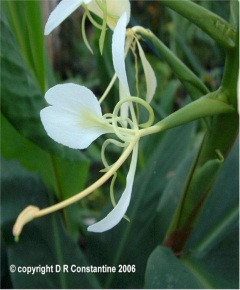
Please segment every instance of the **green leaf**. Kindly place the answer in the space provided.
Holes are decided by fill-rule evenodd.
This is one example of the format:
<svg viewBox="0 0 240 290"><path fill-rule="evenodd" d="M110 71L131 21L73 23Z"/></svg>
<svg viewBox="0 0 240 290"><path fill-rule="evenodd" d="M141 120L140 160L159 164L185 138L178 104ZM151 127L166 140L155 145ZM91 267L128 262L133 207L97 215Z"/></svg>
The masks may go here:
<svg viewBox="0 0 240 290"><path fill-rule="evenodd" d="M84 156L79 160L72 161L54 156L43 150L36 145L19 134L19 133L2 115L1 117L2 137L1 152L6 159L18 159L21 163L24 166L30 170L40 173L42 179L47 186L58 195L58 198L63 199L67 198L72 195L75 194L83 189L87 179L88 175L89 161ZM16 144L13 147L12 144Z"/></svg>
<svg viewBox="0 0 240 290"><path fill-rule="evenodd" d="M239 142L237 141L232 151L224 163L208 201L202 213L196 228L187 244L187 249L192 248L196 251L203 252L201 253L207 252L223 239L227 237L230 231L233 230L238 221L239 209L239 162L238 164L239 156Z"/></svg>
<svg viewBox="0 0 240 290"><path fill-rule="evenodd" d="M60 265L63 270L63 265L68 265L69 272L62 272L64 271L43 274L37 273L33 275L29 275L22 273L11 273L11 279L14 288L26 289L30 288L34 289L38 288L47 289L85 288L101 288L94 273L72 273L70 270L71 265L84 266L90 266L82 251L66 232L63 225L62 217L60 213L56 213L33 221L27 225L25 227L18 243L13 242L12 228L17 216L21 210L31 203L41 208L49 205L49 199L51 196L41 182L36 174L32 174L23 169L17 162L3 162L4 171L2 175L2 216L1 223L4 241L7 248L8 264L6 271L12 263L17 267L22 266L43 266L47 265L52 266Z"/></svg>
<svg viewBox="0 0 240 290"><path fill-rule="evenodd" d="M239 243L237 226L235 227L226 238L216 245L211 251L206 254L192 251L184 255L180 258L177 258L169 248L158 246L152 253L149 258L147 265L145 277L145 288L166 289L196 289L200 288L227 289L238 289L239 278L238 263L238 247Z"/></svg>
<svg viewBox="0 0 240 290"><path fill-rule="evenodd" d="M18 46L5 17L2 13L1 18L1 81L2 113L7 120L18 130L21 135L30 140L41 148L51 153L73 160L81 160L81 154L76 150L72 150L54 142L51 138L48 137L44 129L40 120L40 110L44 108L46 104L42 94L38 88L32 74L26 65L19 51Z"/></svg>
<svg viewBox="0 0 240 290"><path fill-rule="evenodd" d="M168 116L172 111L175 100L176 94L180 84L178 80L170 80L166 88L163 92L160 93L162 97L161 96L160 107Z"/></svg>
<svg viewBox="0 0 240 290"><path fill-rule="evenodd" d="M84 187L88 179L89 161L86 157L79 160L72 161L52 155L38 147L36 145L19 134L2 115L1 121L2 135L1 153L7 159L16 159L20 161L22 165L32 171L39 173L42 179L52 193L53 191L57 197L58 201L66 199L81 191ZM79 210L80 210L79 205L75 205L65 209L65 220L68 229L71 233L76 235L80 227ZM13 147L12 144L16 144Z"/></svg>
<svg viewBox="0 0 240 290"><path fill-rule="evenodd" d="M162 242L166 234L172 218L181 198L181 195L185 185L187 179L197 154L197 150L193 150L195 151L187 155L185 159L183 159L181 163L175 171L173 176L165 188L160 199L156 210L155 221L155 225L158 230L156 233L156 239L160 242L158 243Z"/></svg>
<svg viewBox="0 0 240 290"><path fill-rule="evenodd" d="M202 282L202 287L211 288L225 288L230 289L238 287L238 257L239 253L238 244L238 230L237 226L238 222L239 210L238 190L239 186L239 166L238 162L239 152L238 141L223 165L209 199L204 209L193 233L189 240L181 257L182 264L181 268L187 267L192 274L196 277L196 280ZM182 177L186 178L187 168L183 163L179 168L175 175L166 188L161 198L156 218L157 226L162 232L159 240L161 241L170 221L169 216L171 216L177 206L184 180ZM151 284L151 268L149 266L157 268L155 275L157 277L155 281L159 288L168 288L168 284L162 284L163 280L167 283L167 278L175 279L177 275L175 269L166 269L167 265L162 269L160 268L155 255L158 252L156 248L151 255L148 262L148 266L146 274L146 288L154 288L156 285ZM182 284L183 279L179 279L175 288L184 288ZM189 156L186 160L186 165L194 159ZM195 284L191 284L189 288L195 288ZM172 252L168 252L173 256ZM156 237L158 239L158 232Z"/></svg>
<svg viewBox="0 0 240 290"><path fill-rule="evenodd" d="M181 259L185 266L187 266L194 275L199 279L206 281L206 286L209 285L207 288L221 289L239 289L239 230L236 222L230 231L230 228L227 234L224 239L214 245L209 252L205 253L192 251Z"/></svg>
<svg viewBox="0 0 240 290"><path fill-rule="evenodd" d="M17 39L18 44L25 59L34 76L36 81L41 89L41 91L44 91L46 87L45 82L45 57L44 40L41 1L10 1L4 1L3 6L4 11L6 12L12 28Z"/></svg>
<svg viewBox="0 0 240 290"><path fill-rule="evenodd" d="M173 253L169 248L158 246L151 254L148 260L145 277L145 287L149 289L199 289L204 288L205 285L196 279L193 274L189 271Z"/></svg>

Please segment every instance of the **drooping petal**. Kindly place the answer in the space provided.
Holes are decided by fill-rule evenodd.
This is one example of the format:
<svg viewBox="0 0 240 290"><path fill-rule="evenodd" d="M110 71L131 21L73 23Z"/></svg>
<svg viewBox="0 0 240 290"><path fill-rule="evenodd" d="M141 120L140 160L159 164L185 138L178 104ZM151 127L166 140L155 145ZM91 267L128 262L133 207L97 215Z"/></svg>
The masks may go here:
<svg viewBox="0 0 240 290"><path fill-rule="evenodd" d="M42 123L48 135L57 142L74 149L82 149L86 148L97 138L101 135L110 132L111 130L104 122L102 115L100 104L94 94L90 90L83 86L69 83L67 84L57 85L47 91L45 97L47 101L51 106L44 108L40 113Z"/></svg>
<svg viewBox="0 0 240 290"><path fill-rule="evenodd" d="M110 28L110 29L114 30L114 29L117 24L117 22L121 15L125 12L127 13L127 23L129 22L130 18L130 4L129 0L106 0L108 15L107 20L107 24ZM103 18L103 13L96 1L95 0L90 3L89 2L88 8L89 10L101 18Z"/></svg>
<svg viewBox="0 0 240 290"><path fill-rule="evenodd" d="M126 97L130 95L130 92L127 77L125 63L125 39L127 20L127 15L125 12L120 18L114 31L112 41L112 45L113 63L115 71L123 88L125 92Z"/></svg>
<svg viewBox="0 0 240 290"><path fill-rule="evenodd" d="M146 100L149 104L150 103L155 93L157 85L157 82L155 74L150 64L146 58L145 54L138 40L137 43L139 51L140 58L142 63L146 81L147 92L146 96Z"/></svg>
<svg viewBox="0 0 240 290"><path fill-rule="evenodd" d="M51 13L49 17L45 27L44 34L47 35L50 33L61 23L85 1L83 0L62 0Z"/></svg>
<svg viewBox="0 0 240 290"><path fill-rule="evenodd" d="M130 202L132 190L134 179L136 169L138 150L138 142L134 147L133 151L132 158L129 171L127 175L126 182L126 187L121 197L116 206L105 218L98 222L88 227L88 231L95 232L103 232L109 230L119 223L120 221L124 216L126 212Z"/></svg>
<svg viewBox="0 0 240 290"><path fill-rule="evenodd" d="M126 120L127 116L128 118L129 110L129 104L130 103L126 102L122 104L120 110L120 115L123 120ZM119 84L119 96L120 100L126 97L125 91L120 81Z"/></svg>

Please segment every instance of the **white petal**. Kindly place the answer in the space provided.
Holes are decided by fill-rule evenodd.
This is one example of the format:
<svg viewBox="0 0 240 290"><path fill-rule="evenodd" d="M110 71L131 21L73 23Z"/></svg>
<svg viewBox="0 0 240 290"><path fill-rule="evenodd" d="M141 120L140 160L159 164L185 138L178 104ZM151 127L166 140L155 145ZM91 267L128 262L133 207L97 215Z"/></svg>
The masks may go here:
<svg viewBox="0 0 240 290"><path fill-rule="evenodd" d="M47 35L50 33L61 23L73 12L85 1L81 0L62 0L56 7L52 12L49 17L45 27L44 34Z"/></svg>
<svg viewBox="0 0 240 290"><path fill-rule="evenodd" d="M132 158L129 171L127 175L126 183L126 187L119 201L116 206L105 218L98 222L88 227L88 231L95 232L103 232L109 230L119 223L121 219L122 219L126 212L130 202L132 190L134 179L136 169L138 150L138 143L137 143L133 150Z"/></svg>
<svg viewBox="0 0 240 290"><path fill-rule="evenodd" d="M117 22L121 15L125 12L127 13L127 23L129 22L130 18L130 4L129 0L108 0L106 1L107 7L108 12L109 10L110 16L107 17L107 23L109 27L113 30L117 24ZM96 1L91 1L93 2L89 3L88 8L90 11L94 13L101 18L103 18L103 13ZM112 14L114 17L113 19L111 16Z"/></svg>
<svg viewBox="0 0 240 290"><path fill-rule="evenodd" d="M45 97L46 101L51 105L63 108L63 109L77 113L82 111L84 109L91 111L95 116L102 117L102 113L100 105L96 97L92 92L92 91L87 88L83 86L71 83L61 84L55 86L51 88L46 92Z"/></svg>
<svg viewBox="0 0 240 290"><path fill-rule="evenodd" d="M120 115L123 120L126 120L127 116L128 118L129 108L129 102L126 102L122 104L120 110ZM119 96L120 100L126 97L125 92L122 85L121 86L121 82L119 82Z"/></svg>
<svg viewBox="0 0 240 290"><path fill-rule="evenodd" d="M124 54L125 48L125 37L127 21L127 15L128 14L124 13L119 20L113 34L112 43L113 64L114 66L115 71L123 87L126 96L130 96L130 93L127 79L125 63L125 52Z"/></svg>
<svg viewBox="0 0 240 290"><path fill-rule="evenodd" d="M139 42L137 41L140 57L142 63L145 76L147 89L146 100L149 104L150 103L155 93L157 85L157 82L155 74L150 64L146 58L142 48Z"/></svg>
<svg viewBox="0 0 240 290"><path fill-rule="evenodd" d="M75 149L82 149L86 148L97 138L102 134L110 132L109 128L104 123L104 117L103 119L100 105L97 99L91 91L85 87L73 84L65 84L61 85L58 85L48 90L45 97L48 103L52 105L44 109L40 112L41 120L47 133L54 141Z"/></svg>

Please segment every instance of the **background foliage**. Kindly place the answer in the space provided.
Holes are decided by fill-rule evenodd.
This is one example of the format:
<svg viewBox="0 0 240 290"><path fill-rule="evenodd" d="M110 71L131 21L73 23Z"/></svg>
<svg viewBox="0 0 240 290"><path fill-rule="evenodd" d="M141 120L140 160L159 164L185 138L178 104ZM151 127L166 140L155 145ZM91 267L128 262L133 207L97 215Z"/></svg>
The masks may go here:
<svg viewBox="0 0 240 290"><path fill-rule="evenodd" d="M180 288L238 288L238 243L238 191L239 187L238 140L234 145L222 167L199 219L179 258L172 250L163 245L165 237L201 143L205 129L203 121L193 122L157 135L147 137L141 141L137 176L134 183L133 196L128 212L131 222L123 221L111 231L99 235L86 232L87 222L105 215L111 207L109 199L109 183L103 186L86 199L58 213L33 221L25 227L19 243L15 243L11 231L16 218L21 210L29 204L45 207L75 194L100 176L100 151L103 138L99 139L85 151L71 150L52 141L46 134L40 121L39 112L45 106L44 93L49 87L58 82L73 82L85 85L101 96L113 73L111 54L111 31L107 35L103 56L98 53L98 32L89 25L87 33L94 51L94 58L83 44L80 28L81 11L76 12L61 25L58 31L53 33L52 48L54 52L50 58L45 45L46 39L43 35L43 20L41 1L3 1L1 17L1 85L2 105L1 116L2 138L2 205L1 216L2 288ZM157 1L133 1L131 25L140 24L151 29L205 84L212 91L219 87L223 74L225 53L221 47L203 31L175 12ZM153 104L157 122L190 101L188 94L164 58L147 40L143 46L158 78L157 92ZM79 273L56 273L28 275L8 272L11 264L19 266L67 264L101 266L136 265L136 272L99 274ZM237 3L225 1L196 1L202 6L229 20L236 25L236 20L230 10ZM117 85L104 106L105 111L111 111L118 98ZM119 175L117 192L121 195L127 167L123 166ZM133 60L128 56L129 77L133 84ZM115 160L117 152L109 151L109 159ZM145 91L144 82L141 89Z"/></svg>

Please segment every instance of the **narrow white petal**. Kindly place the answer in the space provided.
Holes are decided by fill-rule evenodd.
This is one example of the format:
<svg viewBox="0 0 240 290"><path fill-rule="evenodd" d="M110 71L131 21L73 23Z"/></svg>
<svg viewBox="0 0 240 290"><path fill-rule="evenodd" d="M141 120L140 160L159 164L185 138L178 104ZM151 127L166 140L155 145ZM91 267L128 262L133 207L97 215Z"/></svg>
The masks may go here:
<svg viewBox="0 0 240 290"><path fill-rule="evenodd" d="M48 135L57 142L74 149L82 149L86 148L97 138L102 134L110 132L110 129L105 125L100 105L97 99L91 91L85 87L73 84L66 84L62 85L58 85L48 90L45 96L46 100L52 105L44 109L40 112L41 120Z"/></svg>
<svg viewBox="0 0 240 290"><path fill-rule="evenodd" d="M73 12L83 3L83 0L62 0L56 7L52 12L49 17L45 27L44 34L47 35L50 33L61 23Z"/></svg>
<svg viewBox="0 0 240 290"><path fill-rule="evenodd" d="M95 224L92 225L88 227L88 231L95 232L103 232L109 230L119 223L121 219L122 219L126 212L130 202L132 190L134 179L136 169L138 150L138 143L137 143L133 150L132 158L129 171L127 175L126 182L126 187L119 201L114 209L103 219Z"/></svg>
<svg viewBox="0 0 240 290"><path fill-rule="evenodd" d="M127 21L127 15L125 12L120 18L114 31L112 41L112 45L113 63L115 71L123 87L126 96L129 96L130 94L127 77L125 63L125 52L124 54L125 48L125 37Z"/></svg>
<svg viewBox="0 0 240 290"><path fill-rule="evenodd" d="M149 104L150 103L155 93L157 85L157 82L155 74L150 64L146 58L145 54L139 42L137 41L140 57L142 63L146 81L147 92L146 96L146 100Z"/></svg>

